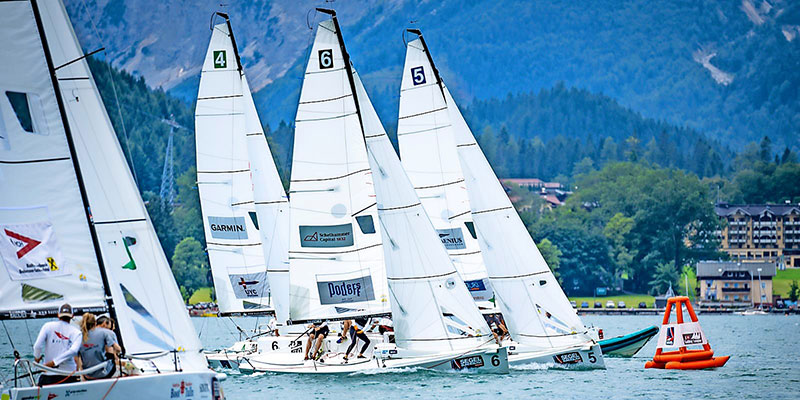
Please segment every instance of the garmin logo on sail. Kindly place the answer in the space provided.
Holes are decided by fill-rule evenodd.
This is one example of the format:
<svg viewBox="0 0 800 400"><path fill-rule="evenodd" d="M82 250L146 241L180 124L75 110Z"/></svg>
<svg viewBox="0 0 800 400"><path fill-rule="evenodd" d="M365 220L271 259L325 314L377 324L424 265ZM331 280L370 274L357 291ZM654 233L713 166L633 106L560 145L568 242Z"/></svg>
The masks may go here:
<svg viewBox="0 0 800 400"><path fill-rule="evenodd" d="M461 228L449 228L447 229L437 229L437 232L442 243L447 250L458 250L465 249L466 246Z"/></svg>
<svg viewBox="0 0 800 400"><path fill-rule="evenodd" d="M208 219L212 238L221 239L229 239L240 240L247 239L248 237L245 220L245 217L221 217L209 216Z"/></svg>
<svg viewBox="0 0 800 400"><path fill-rule="evenodd" d="M371 277L371 276L346 280L329 281L317 282L318 290L321 304L326 305L370 301L375 299Z"/></svg>
<svg viewBox="0 0 800 400"><path fill-rule="evenodd" d="M348 224L325 226L299 226L299 231L301 242L301 247L345 247L354 245L352 224Z"/></svg>

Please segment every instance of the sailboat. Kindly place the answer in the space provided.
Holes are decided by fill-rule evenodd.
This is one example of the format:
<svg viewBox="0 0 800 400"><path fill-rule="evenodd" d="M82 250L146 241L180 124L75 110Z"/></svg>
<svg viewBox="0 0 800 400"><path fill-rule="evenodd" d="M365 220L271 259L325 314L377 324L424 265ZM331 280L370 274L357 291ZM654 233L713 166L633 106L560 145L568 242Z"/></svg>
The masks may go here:
<svg viewBox="0 0 800 400"><path fill-rule="evenodd" d="M452 132L479 245L493 293L512 339L505 343L509 348L509 364L514 365L534 362L555 365L559 367L604 368L602 352L570 304L566 296L531 238L476 141L436 68L426 42L418 29L408 29L418 37L407 44L407 55L403 81L407 90L401 92L401 104L415 104L414 112L426 118L415 117L414 125L406 129L398 140L412 145L412 140L423 141L419 137L436 133L438 160L451 159L447 131ZM402 97L424 92L415 100L404 102ZM400 118L410 116L401 108ZM421 149L416 144L413 151L434 151ZM424 91L412 88L425 86L430 88ZM433 176L437 170L423 170Z"/></svg>
<svg viewBox="0 0 800 400"><path fill-rule="evenodd" d="M439 74L422 42L419 38L413 43L408 43L401 88L397 134L402 164L442 242L474 299L481 309L497 312L490 283L477 238L477 233L472 219L468 194L459 160L449 115L440 84Z"/></svg>
<svg viewBox="0 0 800 400"><path fill-rule="evenodd" d="M118 338L126 356L138 369L139 375L50 386L37 387L32 372L43 368L31 360L17 358L15 386L3 391L3 399L56 398L79 394L87 398L128 399L132 397L157 398L184 396L209 399L222 398L217 374L207 368L200 343L111 124L63 4L58 0L0 2L0 56L9 61L0 65L0 136L4 137L0 149L0 266L0 319L52 318L62 303L71 303L76 313L108 311L118 322ZM57 371L67 376L73 371Z"/></svg>
<svg viewBox="0 0 800 400"><path fill-rule="evenodd" d="M326 238L330 244L323 247L344 247L350 244L354 231L380 233L376 239L385 261L380 283L376 281L374 270L370 283L373 288L386 285L386 301L381 301L381 307L391 304L395 343L380 343L375 346L375 358L349 364L335 357L327 358L323 364L312 360L301 364L268 362L255 356L240 364L240 371L247 363L262 371L305 373L347 373L370 368L420 367L449 370L467 370L486 373L503 373L508 371L507 350L492 343L493 337L443 246L435 241L436 234L388 139L346 51L335 12L327 9L316 9L332 18L319 23L306 74L298 110L295 152L292 175L292 221L299 210L298 220L314 204L296 194L330 193L331 199L347 185L366 183L361 189L376 194L372 203L348 208L341 202L330 208L335 211L342 205L338 220L361 215L366 210L370 211L369 226L359 222L358 231L343 224L314 227L311 232L299 223L292 223L293 243L301 244ZM319 306L313 289L294 288L295 283L320 281L335 264L315 271L313 261L323 254L335 261L341 253L316 251L290 252L290 278L293 287L289 314L294 318L295 312L306 318L332 319L330 308ZM295 281L295 259L304 260L298 267L302 280ZM330 215L317 210L316 222ZM335 313L353 313L351 306ZM356 280L353 287L366 287Z"/></svg>
<svg viewBox="0 0 800 400"><path fill-rule="evenodd" d="M195 115L197 179L210 264L221 316L273 315L279 322L288 320L288 246L289 218L288 201L253 102L228 15L223 13L215 13L223 21L212 26L212 34L201 74ZM257 332L225 349L206 354L211 367L236 368L238 357L258 351L258 344L255 338L272 332Z"/></svg>

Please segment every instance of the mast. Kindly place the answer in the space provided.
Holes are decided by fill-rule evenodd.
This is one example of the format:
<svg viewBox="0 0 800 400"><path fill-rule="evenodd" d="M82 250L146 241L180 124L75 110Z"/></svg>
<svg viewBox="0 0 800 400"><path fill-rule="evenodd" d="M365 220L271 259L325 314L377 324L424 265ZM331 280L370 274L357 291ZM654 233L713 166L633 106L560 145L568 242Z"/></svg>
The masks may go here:
<svg viewBox="0 0 800 400"><path fill-rule="evenodd" d="M363 137L364 131L364 126L356 89L350 57L347 51L338 21L335 10L322 8L316 8L317 11L330 15L332 19L343 57L346 71L347 72L348 80L355 105L356 110Z"/></svg>
<svg viewBox="0 0 800 400"><path fill-rule="evenodd" d="M418 35L424 51L431 66L438 85L442 94L445 103L447 102L446 97L444 93L444 87L443 82L440 76L438 69L435 64L425 40L420 30L415 28L408 28L407 32Z"/></svg>
<svg viewBox="0 0 800 400"><path fill-rule="evenodd" d="M70 127L62 97L56 72L47 40L38 5L36 0L30 0L34 16L41 41L55 96L66 137L71 159L75 172L83 204L83 208L89 229L103 284L105 299L110 316L116 321L118 321L111 292L97 233L94 225L89 202ZM115 327L115 332L120 345L124 349L123 341L118 322Z"/></svg>

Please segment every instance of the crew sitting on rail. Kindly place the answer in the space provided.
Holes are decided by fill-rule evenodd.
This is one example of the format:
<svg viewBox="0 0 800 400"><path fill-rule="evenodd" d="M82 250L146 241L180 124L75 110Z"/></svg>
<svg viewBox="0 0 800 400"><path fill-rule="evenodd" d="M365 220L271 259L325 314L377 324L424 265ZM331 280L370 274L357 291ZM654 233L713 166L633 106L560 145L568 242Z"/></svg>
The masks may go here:
<svg viewBox="0 0 800 400"><path fill-rule="evenodd" d="M94 314L89 313L85 313L82 318L81 323L81 329L83 336L83 343L79 351L80 356L83 368L90 368L96 365L112 360L107 366L97 371L81 376L82 380L102 379L111 377L115 374L118 354L121 350L115 333L104 326L110 325L108 318L104 317L103 326L100 326Z"/></svg>
<svg viewBox="0 0 800 400"><path fill-rule="evenodd" d="M70 324L73 314L72 307L68 304L63 304L58 310L58 320L49 322L43 325L34 344L34 358L37 363L44 359L44 366L52 368L56 368L63 371L77 371L79 362L78 353L82 342L80 329ZM38 386L76 382L80 379L71 373L67 376L47 371L39 377Z"/></svg>
<svg viewBox="0 0 800 400"><path fill-rule="evenodd" d="M309 328L310 332L306 347L304 360L310 360L309 353L313 342L314 348L311 358L323 362L320 358L320 349L323 341L327 336L330 330L326 321L320 322L313 322Z"/></svg>
<svg viewBox="0 0 800 400"><path fill-rule="evenodd" d="M501 345L502 340L508 333L508 331L500 316L497 314L493 314L486 317L487 322L498 345Z"/></svg>

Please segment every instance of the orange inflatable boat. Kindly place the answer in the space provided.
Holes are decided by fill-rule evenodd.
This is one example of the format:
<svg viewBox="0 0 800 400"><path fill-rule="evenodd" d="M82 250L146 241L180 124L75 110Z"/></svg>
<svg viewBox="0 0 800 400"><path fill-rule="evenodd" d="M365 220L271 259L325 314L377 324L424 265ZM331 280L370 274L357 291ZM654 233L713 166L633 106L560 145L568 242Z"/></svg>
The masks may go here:
<svg viewBox="0 0 800 400"><path fill-rule="evenodd" d="M727 362L730 356L714 357L714 353L709 344L705 335L702 330L688 297L680 296L668 299L659 337L658 346L652 361L646 363L644 368L679 369L701 369L721 367ZM675 308L677 323L669 324L672 308ZM691 321L684 321L682 307L685 307ZM664 352L663 348L677 348L677 350ZM703 346L699 349L688 349L687 346Z"/></svg>

